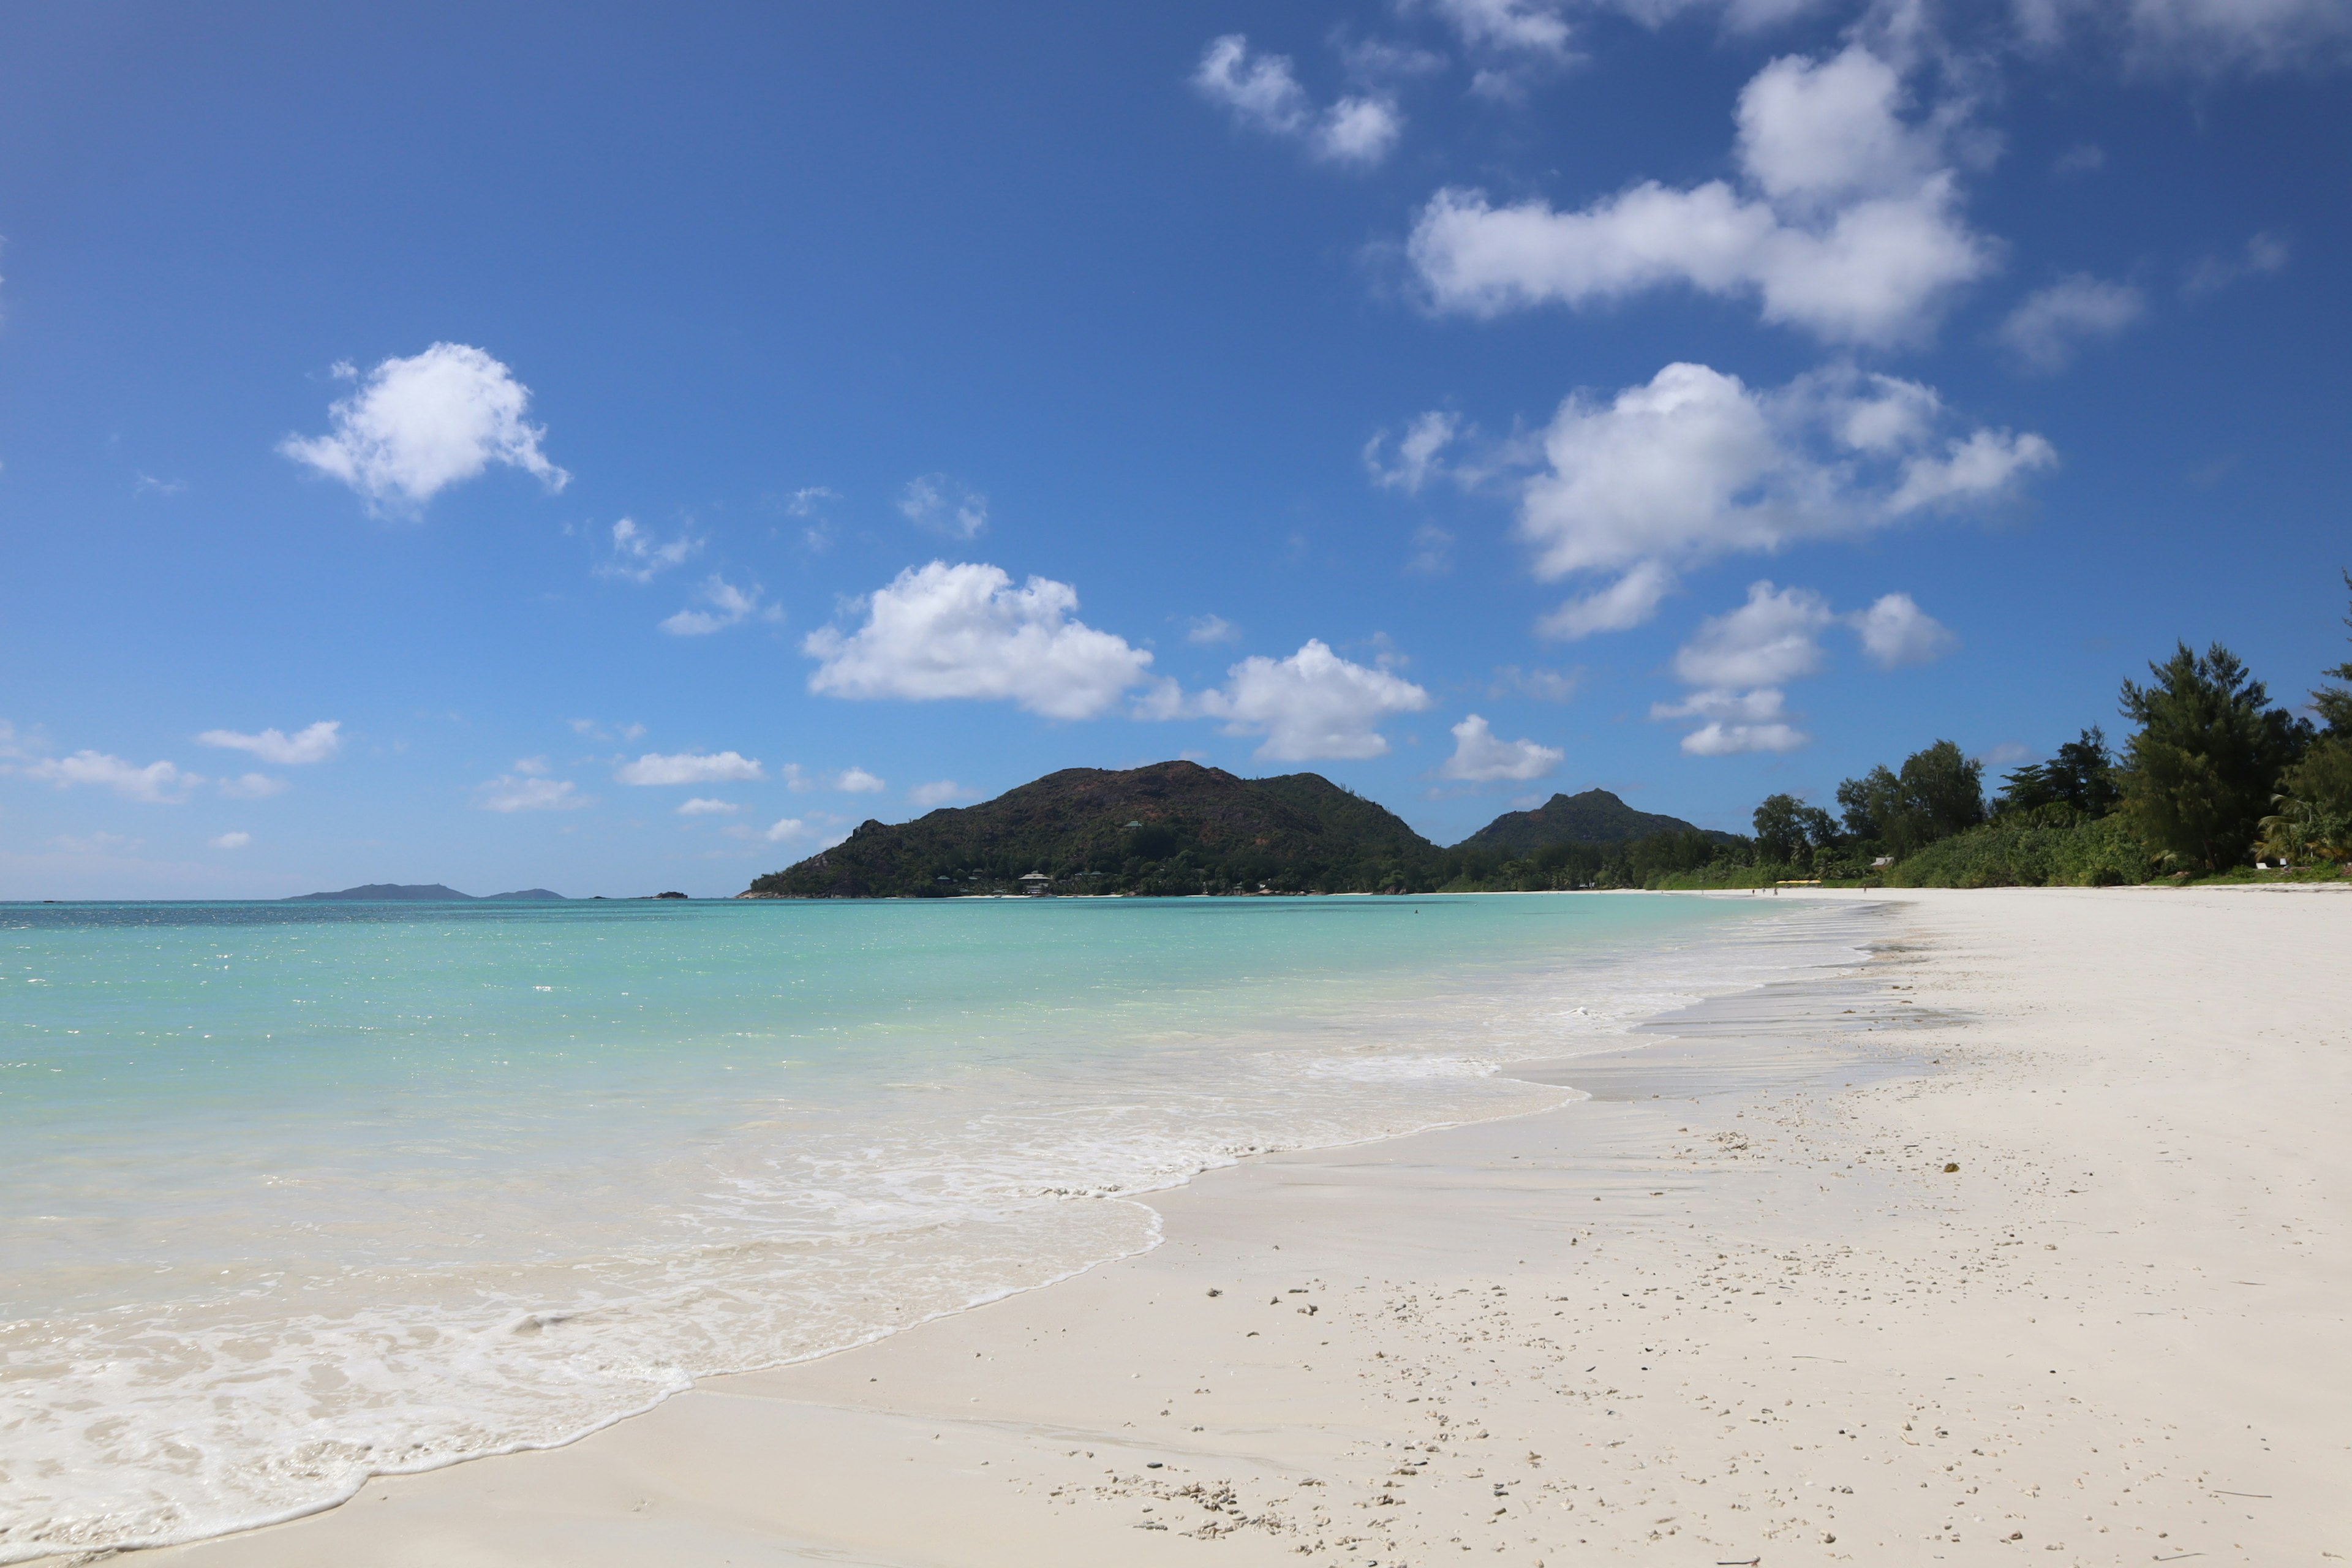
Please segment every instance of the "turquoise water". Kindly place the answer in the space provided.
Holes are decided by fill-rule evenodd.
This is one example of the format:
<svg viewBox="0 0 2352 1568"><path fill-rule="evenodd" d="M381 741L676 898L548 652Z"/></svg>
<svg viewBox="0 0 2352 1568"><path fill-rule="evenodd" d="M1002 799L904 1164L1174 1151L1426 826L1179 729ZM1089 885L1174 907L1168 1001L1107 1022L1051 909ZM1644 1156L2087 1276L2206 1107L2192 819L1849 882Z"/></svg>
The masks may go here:
<svg viewBox="0 0 2352 1568"><path fill-rule="evenodd" d="M1132 1195L1261 1150L1338 1143L1558 1104L1564 1091L1495 1076L1498 1063L1571 1054L1675 1002L1828 960L1819 920L1754 900L1528 898L553 905L65 905L0 909L0 1563L69 1547L184 1539L331 1504L369 1475L572 1438L709 1374L824 1352L1152 1245L1157 1217Z"/></svg>

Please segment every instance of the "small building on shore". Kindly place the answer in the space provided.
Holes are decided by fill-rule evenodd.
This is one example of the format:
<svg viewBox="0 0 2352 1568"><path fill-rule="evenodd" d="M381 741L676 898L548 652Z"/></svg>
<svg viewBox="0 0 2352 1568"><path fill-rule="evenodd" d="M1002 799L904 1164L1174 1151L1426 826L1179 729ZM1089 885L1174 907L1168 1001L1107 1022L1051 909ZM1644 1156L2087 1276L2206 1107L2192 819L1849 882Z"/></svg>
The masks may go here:
<svg viewBox="0 0 2352 1568"><path fill-rule="evenodd" d="M1050 892L1053 878L1041 871L1033 871L1023 876L1019 880L1023 891L1026 896L1036 897L1047 896Z"/></svg>

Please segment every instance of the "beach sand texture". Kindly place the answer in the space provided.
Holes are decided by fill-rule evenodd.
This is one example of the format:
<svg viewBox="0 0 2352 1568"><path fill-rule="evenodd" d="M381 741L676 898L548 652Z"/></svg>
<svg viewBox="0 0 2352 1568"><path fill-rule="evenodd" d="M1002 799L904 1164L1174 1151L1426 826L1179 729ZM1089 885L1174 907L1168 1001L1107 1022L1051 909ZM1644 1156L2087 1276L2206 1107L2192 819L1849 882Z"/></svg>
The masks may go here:
<svg viewBox="0 0 2352 1568"><path fill-rule="evenodd" d="M1557 1111L1223 1169L1155 1198L1166 1241L1150 1253L813 1363L714 1380L572 1447L374 1482L342 1508L272 1529L140 1555L163 1568L518 1564L1568 1563L1609 1557L1667 1563L2314 1563L2352 1561L2352 1416L2344 1218L2352 1169L2352 899L2328 891L2120 889L1887 893L1877 956L1848 979L1781 985L1694 1009L1623 1050L1528 1070L1595 1097Z"/></svg>

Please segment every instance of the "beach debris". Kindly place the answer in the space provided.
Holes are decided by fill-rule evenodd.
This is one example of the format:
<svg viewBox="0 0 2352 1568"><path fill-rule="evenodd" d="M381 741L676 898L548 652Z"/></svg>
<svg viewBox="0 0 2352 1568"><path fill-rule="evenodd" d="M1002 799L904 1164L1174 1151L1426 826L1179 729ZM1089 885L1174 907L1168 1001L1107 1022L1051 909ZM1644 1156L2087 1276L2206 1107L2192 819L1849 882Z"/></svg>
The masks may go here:
<svg viewBox="0 0 2352 1568"><path fill-rule="evenodd" d="M1957 1162L1948 1162L1943 1168L1944 1173L1955 1173L1958 1172L1960 1167Z"/></svg>
<svg viewBox="0 0 2352 1568"><path fill-rule="evenodd" d="M1211 1298L1217 1298L1222 1296L1223 1292L1220 1288L1209 1288L1206 1292L1207 1296Z"/></svg>

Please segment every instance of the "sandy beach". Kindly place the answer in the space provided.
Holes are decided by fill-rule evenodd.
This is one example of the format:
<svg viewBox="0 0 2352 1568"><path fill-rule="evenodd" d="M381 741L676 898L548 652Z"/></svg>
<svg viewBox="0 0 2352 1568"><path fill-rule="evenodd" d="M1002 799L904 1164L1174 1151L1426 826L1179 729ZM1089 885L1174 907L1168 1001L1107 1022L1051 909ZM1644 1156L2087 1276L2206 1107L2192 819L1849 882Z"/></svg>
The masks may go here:
<svg viewBox="0 0 2352 1568"><path fill-rule="evenodd" d="M1874 954L1843 977L1777 985L1663 1020L1611 1053L1524 1069L1592 1096L1556 1111L1223 1169L1156 1198L1165 1240L1143 1255L806 1365L717 1379L572 1446L377 1481L342 1507L279 1527L141 1555L173 1568L317 1564L661 1564L1566 1563L1616 1556L1665 1563L2315 1563L2352 1560L2352 1466L2343 1206L2352 1195L2352 898L2335 891L2113 889L1877 893Z"/></svg>

